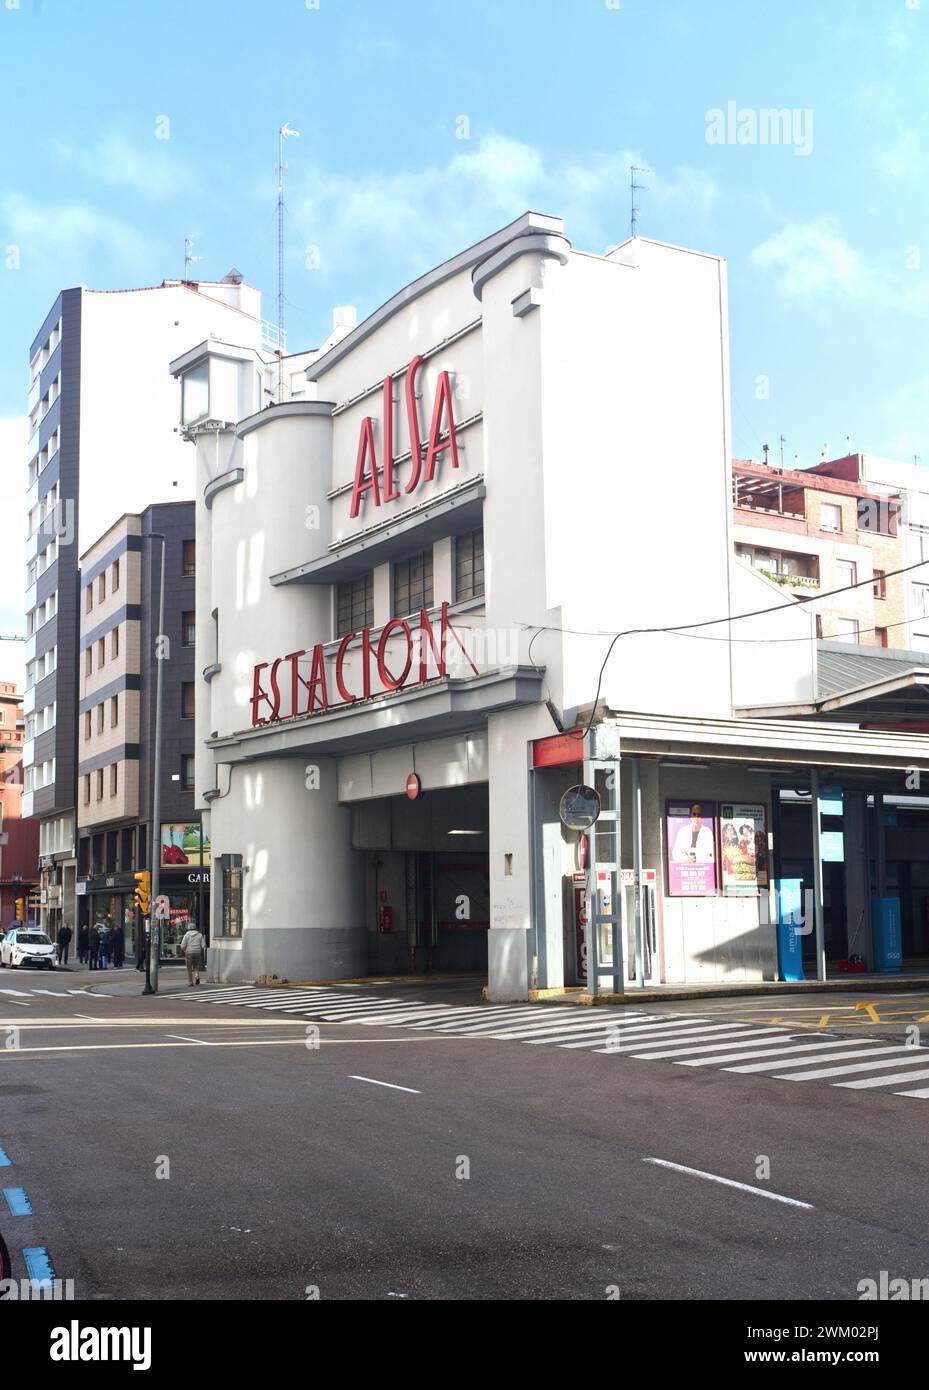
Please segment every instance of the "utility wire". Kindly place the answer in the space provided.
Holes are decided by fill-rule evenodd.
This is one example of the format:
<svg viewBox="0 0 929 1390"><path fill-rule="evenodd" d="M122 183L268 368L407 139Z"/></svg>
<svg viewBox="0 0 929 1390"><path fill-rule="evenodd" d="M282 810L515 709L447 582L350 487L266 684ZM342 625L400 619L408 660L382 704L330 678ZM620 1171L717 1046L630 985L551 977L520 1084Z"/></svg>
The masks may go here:
<svg viewBox="0 0 929 1390"><path fill-rule="evenodd" d="M874 584L873 576L866 579L828 591L815 593L786 603L778 604L736 615L727 615L714 619L676 625L624 630L614 633L599 671L597 686L588 723L582 731L572 731L572 735L582 739L586 737L593 725L605 670L617 642L623 637L635 635L669 634L684 635L697 628L709 627L796 608L801 605ZM884 574L884 580L895 577L926 565L929 561L921 561ZM544 631L568 631L551 625L521 624L527 629L538 628L536 635ZM602 632L575 633L575 635L607 636L611 634Z"/></svg>

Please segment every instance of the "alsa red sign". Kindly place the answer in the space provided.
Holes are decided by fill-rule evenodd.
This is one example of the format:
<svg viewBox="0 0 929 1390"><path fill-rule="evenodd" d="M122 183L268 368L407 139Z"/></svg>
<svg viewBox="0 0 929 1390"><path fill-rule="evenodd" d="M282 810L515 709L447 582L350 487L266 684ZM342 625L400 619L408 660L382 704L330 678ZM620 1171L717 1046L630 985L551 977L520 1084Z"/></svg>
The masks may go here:
<svg viewBox="0 0 929 1390"><path fill-rule="evenodd" d="M475 675L480 674L448 617L448 605L446 601L441 607L438 642L426 609L421 609L415 634L409 620L394 618L383 627L376 642L371 628L345 634L340 641L335 657L333 672L338 698L333 698L330 692L323 644L316 644L311 652L302 649L253 667L252 725L256 726L324 711L417 683L447 675L447 654L449 636L457 643ZM361 690L353 690L348 687L345 668L346 657L353 643L360 643L361 663ZM393 637L401 651L391 654L396 666L398 655L403 665L395 672L388 667L388 647ZM300 673L300 661L310 656L308 677ZM286 665L290 668L282 683L281 668ZM372 676L377 678L381 689L374 690ZM414 668L414 647L418 656L418 665Z"/></svg>
<svg viewBox="0 0 929 1390"><path fill-rule="evenodd" d="M415 355L406 372L404 392L410 443L410 469L402 494L411 494L422 481L433 481L439 456L448 450L453 468L459 468L458 447L453 414L452 391L449 372L439 372L424 460L417 408L416 379L424 358ZM370 491L375 508L402 496L395 478L395 465L393 431L393 377L387 376L383 384L382 420L383 492L380 485L373 416L366 416L361 423L349 517L356 518L365 494Z"/></svg>

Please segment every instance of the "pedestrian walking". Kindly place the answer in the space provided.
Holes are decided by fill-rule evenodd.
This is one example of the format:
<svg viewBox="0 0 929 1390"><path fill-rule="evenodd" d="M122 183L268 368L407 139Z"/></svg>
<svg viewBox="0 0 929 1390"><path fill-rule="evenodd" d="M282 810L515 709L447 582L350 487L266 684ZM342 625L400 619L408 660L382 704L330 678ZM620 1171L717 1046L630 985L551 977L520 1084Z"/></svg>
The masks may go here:
<svg viewBox="0 0 929 1390"><path fill-rule="evenodd" d="M111 933L107 923L101 923L98 931L99 945L99 950L98 969L107 969L110 961L111 941Z"/></svg>
<svg viewBox="0 0 929 1390"><path fill-rule="evenodd" d="M57 959L59 965L67 965L72 932L68 923L64 922L58 932L57 937Z"/></svg>
<svg viewBox="0 0 929 1390"><path fill-rule="evenodd" d="M125 958L125 941L123 929L121 925L117 923L114 927L111 934L111 942L112 962L115 968L119 968L123 966Z"/></svg>
<svg viewBox="0 0 929 1390"><path fill-rule="evenodd" d="M200 969L204 963L205 947L205 939L202 933L196 928L191 928L185 934L180 944L180 949L185 958L189 985L200 985Z"/></svg>
<svg viewBox="0 0 929 1390"><path fill-rule="evenodd" d="M89 928L85 925L81 925L78 930L77 941L77 951L79 963L83 965L87 963L89 952Z"/></svg>
<svg viewBox="0 0 929 1390"><path fill-rule="evenodd" d="M99 968L100 938L100 924L95 922L89 931L88 938L89 969L92 971Z"/></svg>

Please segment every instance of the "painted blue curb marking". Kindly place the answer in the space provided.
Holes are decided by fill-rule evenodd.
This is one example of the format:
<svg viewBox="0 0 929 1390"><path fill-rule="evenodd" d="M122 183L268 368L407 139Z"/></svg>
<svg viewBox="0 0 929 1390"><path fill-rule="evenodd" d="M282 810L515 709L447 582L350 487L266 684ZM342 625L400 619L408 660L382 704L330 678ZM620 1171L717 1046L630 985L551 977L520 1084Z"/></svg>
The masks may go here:
<svg viewBox="0 0 929 1390"><path fill-rule="evenodd" d="M45 1247L28 1247L23 1249L23 1255L30 1280L41 1283L53 1283L55 1278L54 1270Z"/></svg>
<svg viewBox="0 0 929 1390"><path fill-rule="evenodd" d="M6 1200L10 1213L15 1216L24 1216L33 1214L33 1210L26 1194L25 1188L3 1188L3 1194Z"/></svg>
<svg viewBox="0 0 929 1390"><path fill-rule="evenodd" d="M0 1166L11 1166L12 1161L3 1149L0 1147Z"/></svg>

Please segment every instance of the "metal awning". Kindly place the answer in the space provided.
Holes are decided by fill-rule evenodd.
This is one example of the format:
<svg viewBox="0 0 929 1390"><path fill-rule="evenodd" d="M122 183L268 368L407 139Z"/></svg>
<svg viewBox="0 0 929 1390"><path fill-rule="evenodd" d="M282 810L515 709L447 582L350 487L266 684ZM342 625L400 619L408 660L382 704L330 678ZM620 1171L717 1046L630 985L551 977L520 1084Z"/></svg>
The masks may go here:
<svg viewBox="0 0 929 1390"><path fill-rule="evenodd" d="M751 719L811 719L861 725L922 725L929 721L929 662L923 653L836 643L827 639L817 642L817 694L814 700L739 709L738 716Z"/></svg>

